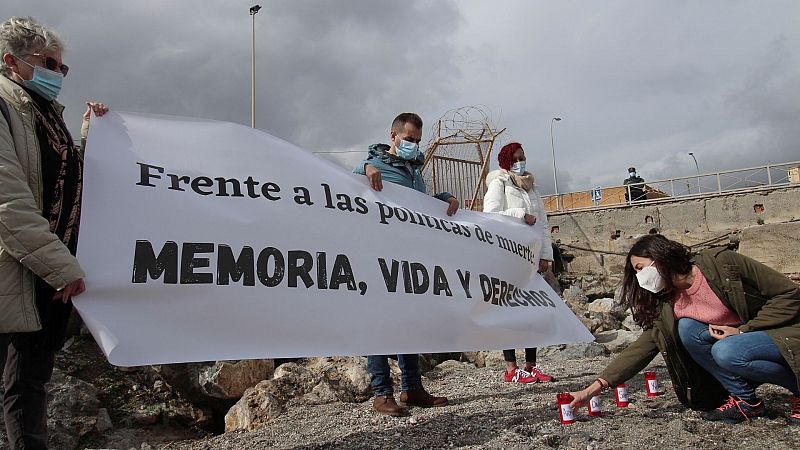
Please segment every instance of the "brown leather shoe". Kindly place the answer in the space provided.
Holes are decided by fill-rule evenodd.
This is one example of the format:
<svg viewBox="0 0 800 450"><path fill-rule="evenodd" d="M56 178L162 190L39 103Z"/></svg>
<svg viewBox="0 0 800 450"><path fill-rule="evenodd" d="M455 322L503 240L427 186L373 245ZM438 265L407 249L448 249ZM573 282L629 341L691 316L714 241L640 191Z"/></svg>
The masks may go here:
<svg viewBox="0 0 800 450"><path fill-rule="evenodd" d="M430 394L423 389L415 390L414 391L402 392L400 398L400 405L403 406L434 407L446 406L448 403L447 397L437 397Z"/></svg>
<svg viewBox="0 0 800 450"><path fill-rule="evenodd" d="M384 414L395 417L403 415L404 409L397 404L393 395L387 395L383 396L376 396L373 401L373 407L375 411L379 413Z"/></svg>

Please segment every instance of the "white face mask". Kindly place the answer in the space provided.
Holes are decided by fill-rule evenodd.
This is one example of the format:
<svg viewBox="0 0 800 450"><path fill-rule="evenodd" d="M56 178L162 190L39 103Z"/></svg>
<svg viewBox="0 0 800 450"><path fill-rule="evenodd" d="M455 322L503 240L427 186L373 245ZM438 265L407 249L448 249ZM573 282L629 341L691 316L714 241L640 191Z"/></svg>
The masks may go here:
<svg viewBox="0 0 800 450"><path fill-rule="evenodd" d="M524 161L518 161L511 165L510 171L518 175L523 175L525 172L526 166L526 162Z"/></svg>
<svg viewBox="0 0 800 450"><path fill-rule="evenodd" d="M665 288L665 281L658 271L653 262L648 266L639 271L636 276L639 286L644 289L653 293L659 293Z"/></svg>

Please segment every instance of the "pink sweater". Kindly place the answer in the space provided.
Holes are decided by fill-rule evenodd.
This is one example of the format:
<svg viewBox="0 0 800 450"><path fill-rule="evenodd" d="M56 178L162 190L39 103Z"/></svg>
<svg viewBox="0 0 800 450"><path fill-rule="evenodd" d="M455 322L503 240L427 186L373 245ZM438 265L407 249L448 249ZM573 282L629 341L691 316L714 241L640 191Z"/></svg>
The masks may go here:
<svg viewBox="0 0 800 450"><path fill-rule="evenodd" d="M678 291L673 302L673 309L676 319L687 317L706 324L736 326L742 323L737 313L724 305L711 288L701 271L695 265L694 270L695 278L692 284L688 289Z"/></svg>

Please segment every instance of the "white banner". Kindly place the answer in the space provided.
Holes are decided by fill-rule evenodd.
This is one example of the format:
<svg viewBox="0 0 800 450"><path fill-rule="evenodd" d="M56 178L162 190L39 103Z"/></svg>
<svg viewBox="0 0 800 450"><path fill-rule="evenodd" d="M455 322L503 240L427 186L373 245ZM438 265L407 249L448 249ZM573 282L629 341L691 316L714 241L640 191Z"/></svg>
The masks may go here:
<svg viewBox="0 0 800 450"><path fill-rule="evenodd" d="M387 183L381 193L370 189L366 180L304 150L262 132L234 124L205 120L112 112L101 118L93 117L86 151L82 221L78 257L87 274L85 293L75 299L75 305L111 363L124 366L196 361L313 356L444 352L525 347L590 341L594 338L534 270L541 241L540 231L498 215L459 210L455 216L446 216L446 203L416 191Z"/></svg>

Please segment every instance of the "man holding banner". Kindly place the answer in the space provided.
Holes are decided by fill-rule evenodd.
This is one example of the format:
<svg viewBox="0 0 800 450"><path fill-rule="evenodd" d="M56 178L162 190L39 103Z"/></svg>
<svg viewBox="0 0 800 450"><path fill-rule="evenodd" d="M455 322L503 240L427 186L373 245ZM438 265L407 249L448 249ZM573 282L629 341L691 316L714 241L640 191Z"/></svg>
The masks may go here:
<svg viewBox="0 0 800 450"><path fill-rule="evenodd" d="M390 133L391 145L375 144L369 147L369 153L366 159L354 169L354 173L366 175L372 188L381 191L383 178L390 182L425 193L426 187L420 172L425 157L419 149L422 133L422 120L416 113L402 113L394 119ZM400 354L397 358L401 373L402 392L400 398L400 406L396 403L393 392L393 384L387 355L368 355L368 370L371 376L371 383L374 393L373 407L377 412L393 416L401 416L404 412L403 406L435 407L448 405L448 398L432 396L422 386L417 354ZM447 215L452 216L456 212L460 203L451 193L443 192L434 196L448 203Z"/></svg>

